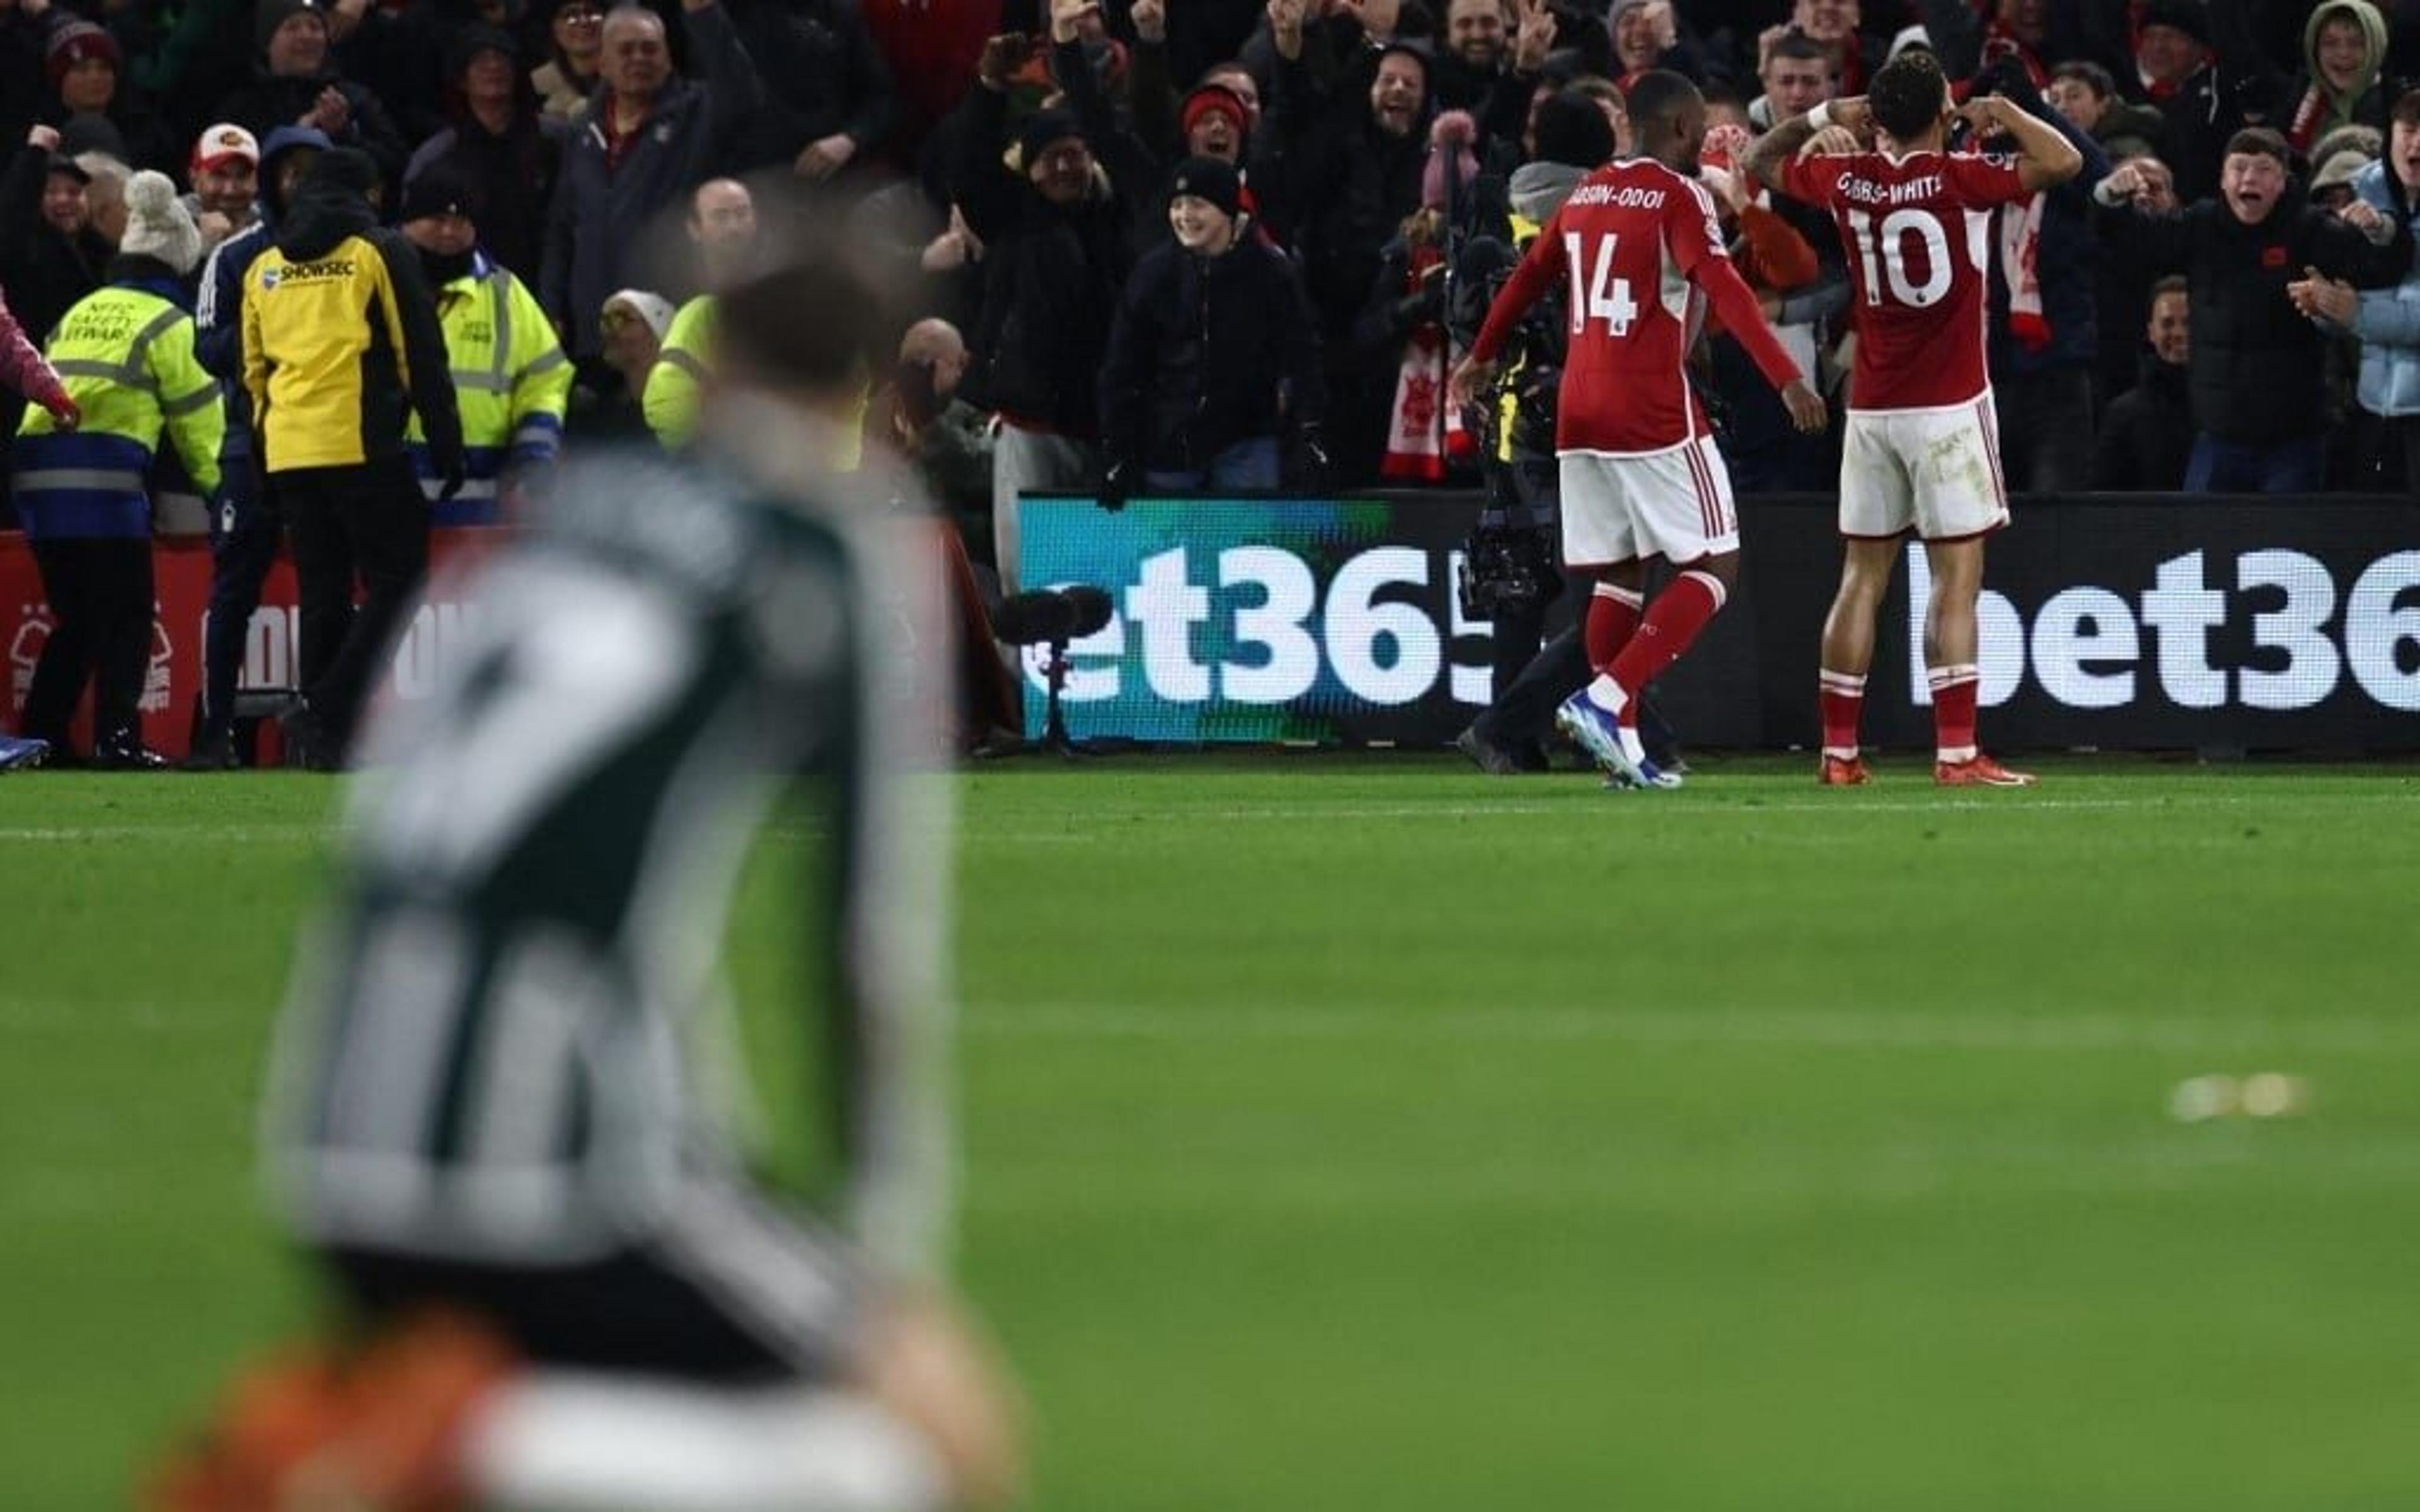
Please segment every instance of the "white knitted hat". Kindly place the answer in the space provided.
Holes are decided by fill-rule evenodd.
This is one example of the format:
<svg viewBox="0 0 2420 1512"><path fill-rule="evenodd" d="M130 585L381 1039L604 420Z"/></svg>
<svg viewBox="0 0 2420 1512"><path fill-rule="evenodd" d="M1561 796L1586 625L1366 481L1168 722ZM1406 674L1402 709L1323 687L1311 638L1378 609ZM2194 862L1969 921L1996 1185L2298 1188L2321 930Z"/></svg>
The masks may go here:
<svg viewBox="0 0 2420 1512"><path fill-rule="evenodd" d="M133 175L125 191L128 218L118 249L121 254L153 255L182 276L190 273L202 256L201 236L191 215L180 203L174 183L163 174L148 170Z"/></svg>

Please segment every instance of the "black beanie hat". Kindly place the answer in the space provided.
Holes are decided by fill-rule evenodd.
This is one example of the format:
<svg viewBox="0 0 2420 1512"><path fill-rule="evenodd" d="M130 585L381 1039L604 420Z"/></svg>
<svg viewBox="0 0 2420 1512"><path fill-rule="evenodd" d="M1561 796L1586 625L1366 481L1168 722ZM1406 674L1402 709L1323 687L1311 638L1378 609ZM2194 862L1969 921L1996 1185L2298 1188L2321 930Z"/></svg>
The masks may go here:
<svg viewBox="0 0 2420 1512"><path fill-rule="evenodd" d="M1553 162L1590 171L1609 162L1617 149L1614 131L1601 105L1593 98L1575 90L1566 89L1548 97L1538 108L1534 128L1535 161Z"/></svg>
<svg viewBox="0 0 2420 1512"><path fill-rule="evenodd" d="M500 28L481 23L474 23L461 28L451 40L446 53L446 79L459 82L474 58L482 52L492 51L500 53L510 62L519 63L520 50L510 34Z"/></svg>
<svg viewBox="0 0 2420 1512"><path fill-rule="evenodd" d="M477 217L476 194L466 179L449 166L435 165L406 183L396 219L398 223L444 214L458 214L475 221Z"/></svg>
<svg viewBox="0 0 2420 1512"><path fill-rule="evenodd" d="M1241 208L1241 180L1236 169L1227 162L1215 159L1197 157L1182 161L1173 172L1168 191L1170 200L1181 195L1193 195L1213 204L1232 219L1239 215Z"/></svg>
<svg viewBox="0 0 2420 1512"><path fill-rule="evenodd" d="M320 8L315 0L259 0L256 14L256 47L258 52L265 54L274 34L292 15L304 12L318 12Z"/></svg>
<svg viewBox="0 0 2420 1512"><path fill-rule="evenodd" d="M2205 6L2198 0L2151 0L2139 16L2135 23L2136 32L2151 26L2166 26L2181 31L2206 46L2211 42L2211 21Z"/></svg>
<svg viewBox="0 0 2420 1512"><path fill-rule="evenodd" d="M1020 164L1029 169L1051 143L1072 136L1091 146L1076 116L1063 109L1045 108L1028 116L1018 127L1016 135Z"/></svg>

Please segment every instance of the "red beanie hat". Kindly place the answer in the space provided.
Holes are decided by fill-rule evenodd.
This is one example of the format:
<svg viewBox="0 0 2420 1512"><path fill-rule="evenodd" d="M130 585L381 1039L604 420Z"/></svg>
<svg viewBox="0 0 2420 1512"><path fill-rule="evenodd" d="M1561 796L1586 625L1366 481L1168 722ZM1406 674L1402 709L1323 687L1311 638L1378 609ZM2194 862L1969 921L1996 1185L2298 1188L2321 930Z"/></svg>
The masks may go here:
<svg viewBox="0 0 2420 1512"><path fill-rule="evenodd" d="M1246 136L1249 127L1249 112L1241 97L1223 85L1212 84L1199 86L1187 96L1182 106L1180 120L1181 131L1188 138L1197 122L1202 116L1215 113L1227 116L1238 138Z"/></svg>
<svg viewBox="0 0 2420 1512"><path fill-rule="evenodd" d="M104 28L88 21L75 20L58 27L49 40L46 54L47 76L54 91L71 67L96 57L108 63L114 71L123 72L122 54L115 38Z"/></svg>

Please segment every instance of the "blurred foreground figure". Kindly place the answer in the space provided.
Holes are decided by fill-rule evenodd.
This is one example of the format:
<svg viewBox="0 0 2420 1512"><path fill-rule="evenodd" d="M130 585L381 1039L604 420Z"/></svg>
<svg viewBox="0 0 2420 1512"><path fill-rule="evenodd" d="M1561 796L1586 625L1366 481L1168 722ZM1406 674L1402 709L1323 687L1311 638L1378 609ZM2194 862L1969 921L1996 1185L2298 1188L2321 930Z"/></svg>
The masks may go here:
<svg viewBox="0 0 2420 1512"><path fill-rule="evenodd" d="M486 567L476 633L427 702L395 705L370 726L352 803L350 872L299 971L281 1049L273 1158L289 1214L341 1300L347 1344L240 1382L208 1443L163 1479L162 1504L182 1508L912 1509L998 1504L1013 1496L1018 1470L1009 1396L984 1346L939 1288L948 1175L939 907L946 779L900 668L944 641L928 633L930 526L878 471L840 474L829 463L861 402L867 346L886 337L879 285L843 253L817 251L723 294L726 321L693 463L634 453L566 471L529 539ZM803 1105L745 1109L759 1124L805 1124L821 1144L818 1179L779 1191L751 1160L720 958L750 841L779 812L766 837L779 866L806 872L774 944L807 955L775 1026L809 1074Z"/></svg>

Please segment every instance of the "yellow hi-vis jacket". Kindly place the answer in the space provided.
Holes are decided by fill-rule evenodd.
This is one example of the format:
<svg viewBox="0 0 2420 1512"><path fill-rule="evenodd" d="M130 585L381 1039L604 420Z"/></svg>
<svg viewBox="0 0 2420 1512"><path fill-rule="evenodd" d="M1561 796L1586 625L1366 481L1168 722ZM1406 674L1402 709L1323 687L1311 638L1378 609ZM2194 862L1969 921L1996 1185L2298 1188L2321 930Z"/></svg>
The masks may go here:
<svg viewBox="0 0 2420 1512"><path fill-rule="evenodd" d="M453 501L438 500L442 484L416 412L408 430L408 448L424 493L432 501L436 525L470 525L496 523L504 481L556 461L574 371L535 296L512 272L479 253L468 272L444 284L435 296L462 428L466 483Z"/></svg>
<svg viewBox="0 0 2420 1512"><path fill-rule="evenodd" d="M699 295L681 307L672 321L643 391L643 410L646 423L667 451L683 451L694 440L702 384L709 371L717 318L715 299ZM870 383L860 388L855 423L844 429L830 465L838 471L855 471L862 462L862 422L872 395Z"/></svg>
<svg viewBox="0 0 2420 1512"><path fill-rule="evenodd" d="M146 480L164 429L192 485L207 499L220 486L219 455L225 421L217 382L195 359L195 326L173 281L143 279L109 285L85 297L59 319L45 354L83 412L79 429L64 433L45 409L28 408L13 451L12 492L27 535L34 538L148 537L152 528L151 498Z"/></svg>

